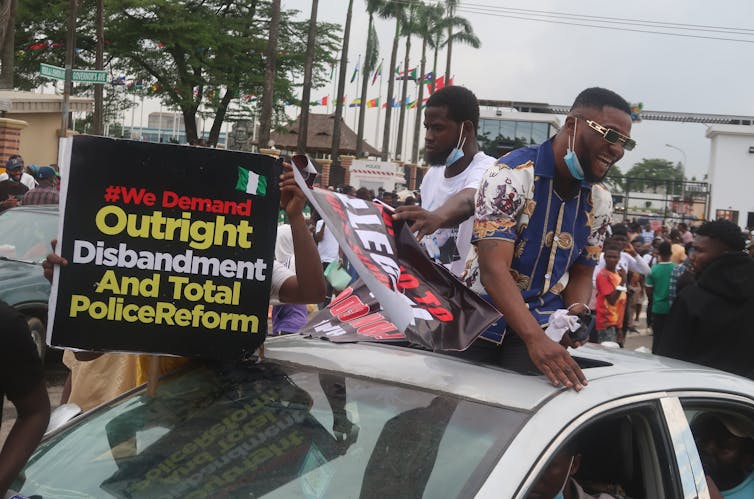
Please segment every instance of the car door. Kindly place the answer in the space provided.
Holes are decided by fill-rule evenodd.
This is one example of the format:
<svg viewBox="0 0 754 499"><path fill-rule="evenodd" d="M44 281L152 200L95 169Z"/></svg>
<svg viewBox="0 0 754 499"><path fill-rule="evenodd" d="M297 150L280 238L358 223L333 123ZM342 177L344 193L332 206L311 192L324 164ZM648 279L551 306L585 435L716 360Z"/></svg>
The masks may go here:
<svg viewBox="0 0 754 499"><path fill-rule="evenodd" d="M583 412L551 437L546 428L534 420L542 416L545 411L541 409L529 423L535 426L531 435L523 435L529 449L511 445L506 454L515 453L520 466L528 466L528 471L510 497L525 498L534 492L550 471L560 452L574 443L580 455L578 469L570 465L568 471L574 480L590 494L602 493L635 498L678 498L697 497L694 479L682 478L677 463L675 437L669 427L663 401L668 393L658 392L615 399L595 406ZM560 415L548 414L549 422L554 421L553 417L564 417L567 410L560 404ZM510 473L508 478L512 480L516 469L508 460L504 465ZM484 487L478 497L487 497L483 494L493 492L493 487ZM682 411L676 425L682 429L685 423Z"/></svg>
<svg viewBox="0 0 754 499"><path fill-rule="evenodd" d="M700 498L710 497L708 476L713 486L721 490L741 487L747 476L743 471L738 478L728 478L729 483L727 487L722 483L715 483L719 476L725 476L724 467L728 465L740 470L744 462L754 461L754 401L747 397L719 392L686 392L665 402L666 414L670 414L669 421L676 420L679 426L685 426L682 436L683 442L674 439L678 458L682 453L677 451L683 448L691 466L697 491ZM710 431L726 434L729 440L736 441L737 451L712 441L711 450L706 441ZM730 463L731 459L738 459L738 467Z"/></svg>

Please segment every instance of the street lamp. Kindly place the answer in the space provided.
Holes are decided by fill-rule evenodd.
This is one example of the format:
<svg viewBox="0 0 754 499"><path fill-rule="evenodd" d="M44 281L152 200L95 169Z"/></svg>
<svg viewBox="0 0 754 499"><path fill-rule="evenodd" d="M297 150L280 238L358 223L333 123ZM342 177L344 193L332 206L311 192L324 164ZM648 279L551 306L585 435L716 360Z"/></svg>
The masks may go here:
<svg viewBox="0 0 754 499"><path fill-rule="evenodd" d="M665 146L671 148L672 148L678 151L682 154L683 158L683 164L684 170L687 163L686 154L684 150L678 147L671 144L666 143Z"/></svg>

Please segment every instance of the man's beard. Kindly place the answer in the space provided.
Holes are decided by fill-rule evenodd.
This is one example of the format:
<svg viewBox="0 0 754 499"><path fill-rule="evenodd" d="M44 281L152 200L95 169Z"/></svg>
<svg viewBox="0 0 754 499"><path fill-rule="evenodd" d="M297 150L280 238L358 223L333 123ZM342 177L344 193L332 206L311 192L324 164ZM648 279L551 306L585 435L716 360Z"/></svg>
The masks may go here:
<svg viewBox="0 0 754 499"><path fill-rule="evenodd" d="M425 160L429 166L434 167L445 167L445 162L453 148L451 148L443 152L438 152L431 154L425 153Z"/></svg>

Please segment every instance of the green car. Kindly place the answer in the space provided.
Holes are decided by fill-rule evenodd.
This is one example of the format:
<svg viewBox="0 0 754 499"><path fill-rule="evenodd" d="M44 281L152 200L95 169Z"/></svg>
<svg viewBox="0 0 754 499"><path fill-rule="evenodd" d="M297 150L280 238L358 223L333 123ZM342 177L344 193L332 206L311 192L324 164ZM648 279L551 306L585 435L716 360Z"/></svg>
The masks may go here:
<svg viewBox="0 0 754 499"><path fill-rule="evenodd" d="M20 311L26 316L32 336L41 358L44 359L46 347L45 340L50 285L43 275L41 264L51 250L49 242L57 236L59 205L30 205L11 208L0 214L0 299Z"/></svg>

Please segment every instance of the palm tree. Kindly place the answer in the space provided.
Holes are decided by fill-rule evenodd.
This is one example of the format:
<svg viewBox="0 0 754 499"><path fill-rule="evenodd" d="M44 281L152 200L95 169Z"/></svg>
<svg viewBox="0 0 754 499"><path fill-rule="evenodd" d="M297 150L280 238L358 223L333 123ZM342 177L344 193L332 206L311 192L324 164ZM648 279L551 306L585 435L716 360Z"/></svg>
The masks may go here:
<svg viewBox="0 0 754 499"><path fill-rule="evenodd" d="M384 4L384 0L366 0L367 10L369 17L367 40L367 44L362 72L362 84L357 135L356 152L356 157L361 157L363 150L366 102L368 82L370 73L374 70L376 65L379 51L379 42L374 25L374 15Z"/></svg>
<svg viewBox="0 0 754 499"><path fill-rule="evenodd" d="M446 43L447 49L447 55L445 77L445 81L449 82L451 76L450 72L452 55L453 31L452 26L448 24L446 27L447 31ZM448 18L454 17L455 12L460 0L445 0L445 4Z"/></svg>
<svg viewBox="0 0 754 499"><path fill-rule="evenodd" d="M404 63L404 76L402 84L398 127L396 145L396 159L401 160L403 147L403 133L405 121L407 92L407 88L409 77L409 59L411 48L411 36L416 33L417 29L416 24L417 0L404 0L405 9L405 17L401 34L406 37L406 41Z"/></svg>
<svg viewBox="0 0 754 499"><path fill-rule="evenodd" d="M281 0L272 0L271 5L271 15L265 72L263 87L262 105L260 114L259 137L258 143L260 147L268 147L272 117L273 99L274 83L276 75L277 53L278 40L280 28Z"/></svg>
<svg viewBox="0 0 754 499"><path fill-rule="evenodd" d="M422 39L422 52L420 66L420 72L418 86L418 90L415 122L413 134L413 142L411 158L411 163L417 164L419 147L419 139L422 122L422 107L424 91L424 79L426 72L426 51L428 46L433 47L435 33L440 29L444 11L441 5L427 5L421 4L420 11L417 17L421 20L418 24L418 29L417 33ZM434 72L430 83L434 85Z"/></svg>
<svg viewBox="0 0 754 499"><path fill-rule="evenodd" d="M343 101L347 68L347 58L349 43L351 22L352 16L353 0L349 0L345 27L344 32L338 86L334 119L331 154L331 159L333 163L331 167L331 179L340 177L337 175L333 176L339 166L339 160L340 134L342 121Z"/></svg>
<svg viewBox="0 0 754 499"><path fill-rule="evenodd" d="M474 33L473 28L470 22L464 18L453 15L457 4L457 0L447 0L448 9L448 15L444 21L447 31L447 36L444 45L447 49L447 55L445 75L445 83L449 82L451 78L452 45L456 42L465 44L477 49L482 45L479 39Z"/></svg>
<svg viewBox="0 0 754 499"><path fill-rule="evenodd" d="M379 12L380 17L387 19L395 19L396 25L391 54L390 65L388 71L388 91L386 105L386 110L381 153L381 159L386 162L389 156L390 136L390 128L394 91L394 85L395 79L394 68L396 68L398 46L401 30L401 26L405 19L405 6L403 1L392 0L387 2Z"/></svg>
<svg viewBox="0 0 754 499"><path fill-rule="evenodd" d="M312 0L312 5L311 10L307 44L306 55L300 112L297 146L297 152L301 154L305 154L308 135L308 119L310 99L312 83L312 69L316 39L318 0Z"/></svg>

